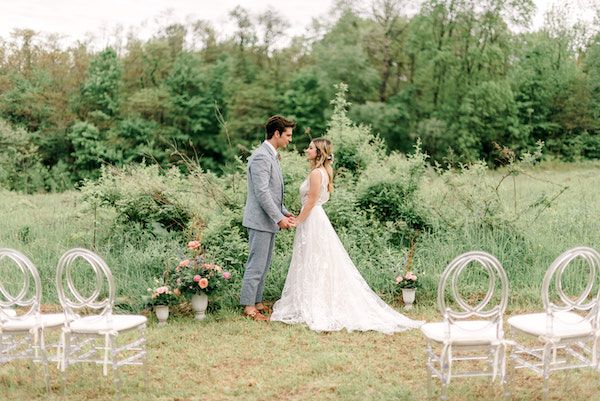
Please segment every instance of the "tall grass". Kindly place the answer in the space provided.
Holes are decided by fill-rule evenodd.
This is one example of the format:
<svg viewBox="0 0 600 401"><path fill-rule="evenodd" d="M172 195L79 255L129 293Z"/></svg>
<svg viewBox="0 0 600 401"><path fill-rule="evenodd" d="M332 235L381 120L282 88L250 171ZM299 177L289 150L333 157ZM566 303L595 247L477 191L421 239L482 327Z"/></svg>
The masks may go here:
<svg viewBox="0 0 600 401"><path fill-rule="evenodd" d="M477 249L486 251L496 256L507 270L511 288L510 308L528 308L540 303L540 287L544 273L554 259L569 247L584 245L600 248L600 221L597 216L600 205L600 167L596 164L542 166L515 177L515 185L501 185L498 193L509 214L516 202L517 208L529 204L543 193L551 191L554 185L565 185L569 188L541 213L527 213L510 225L493 228L466 225L461 228L442 228L420 235L414 255L414 269L423 275L424 285L418 296L422 307L433 307L438 277L449 261L462 252ZM165 234L149 236L134 230L115 235L110 209L93 210L82 203L79 193L23 195L2 191L0 198L0 245L19 249L32 259L40 271L44 288L45 303L56 303L56 292L54 282L55 268L61 254L71 247L80 246L94 249L107 260L116 278L118 296L121 303L135 309L141 308L141 300L154 276L159 276L170 261L165 255L175 255L180 244L177 238ZM384 248L376 244L385 237L384 233L378 236L375 230L356 233L351 224L339 229L339 235L367 281L391 303L395 300L392 271L401 265L401 252L387 259L373 253ZM266 297L271 300L278 299L289 264L293 232L279 234L271 272L268 278ZM236 227L236 242L217 244L224 250L215 257L226 258L239 269L243 269L246 256L244 231ZM438 175L430 174L421 195L429 207L437 206L445 185ZM223 297L228 298L224 305L235 306L241 277L238 273ZM334 192L329 211L332 215L349 200L347 191ZM498 182L501 171L487 173L485 179L492 183ZM378 260L397 260L399 266L378 266ZM443 205L447 210L461 207L459 203ZM361 231L364 224L357 222L356 229ZM238 218L224 214L223 219Z"/></svg>

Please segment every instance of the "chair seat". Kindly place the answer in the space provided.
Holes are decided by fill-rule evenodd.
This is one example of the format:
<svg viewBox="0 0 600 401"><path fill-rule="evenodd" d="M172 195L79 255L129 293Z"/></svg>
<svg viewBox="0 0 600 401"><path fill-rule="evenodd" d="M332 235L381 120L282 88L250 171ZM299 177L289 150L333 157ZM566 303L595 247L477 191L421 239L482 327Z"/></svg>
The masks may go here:
<svg viewBox="0 0 600 401"><path fill-rule="evenodd" d="M543 313L525 314L513 316L508 319L508 324L513 327L523 332L536 336L543 336L565 338L581 337L591 335L593 331L592 326L588 320L584 320L580 315L572 312L560 312L555 314L552 324L552 334L547 327L547 314Z"/></svg>
<svg viewBox="0 0 600 401"><path fill-rule="evenodd" d="M470 321L460 321L450 325L450 338L448 340L446 332L448 324L444 322L439 322L427 323L421 326L421 330L426 337L431 340L440 343L449 340L452 344L459 345L485 345L493 342L499 340L497 333L497 324L484 320L474 320Z"/></svg>
<svg viewBox="0 0 600 401"><path fill-rule="evenodd" d="M140 315L115 315L99 316L95 315L93 316L87 316L74 320L70 325L71 331L77 333L95 333L102 334L108 331L123 331L131 329L146 323L148 319L144 316Z"/></svg>
<svg viewBox="0 0 600 401"><path fill-rule="evenodd" d="M39 325L43 328L49 328L63 325L65 321L65 315L62 313L58 313L54 314L41 314L38 321L34 315L22 318L14 317L16 318L0 322L0 326L2 330L8 332L27 331Z"/></svg>
<svg viewBox="0 0 600 401"><path fill-rule="evenodd" d="M0 317L5 316L3 315L10 317L16 317L17 315L15 309L11 308L3 308L2 310L3 316L0 312Z"/></svg>

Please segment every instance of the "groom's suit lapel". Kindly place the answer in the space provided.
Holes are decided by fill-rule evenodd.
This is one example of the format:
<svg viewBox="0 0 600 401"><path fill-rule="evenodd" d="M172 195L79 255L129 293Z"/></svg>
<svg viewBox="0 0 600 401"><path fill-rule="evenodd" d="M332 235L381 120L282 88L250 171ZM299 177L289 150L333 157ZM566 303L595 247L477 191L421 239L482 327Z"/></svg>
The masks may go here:
<svg viewBox="0 0 600 401"><path fill-rule="evenodd" d="M276 171L280 181L282 190L281 191L282 198L283 200L284 186L284 181L281 168L278 160L277 155L274 155L272 149L265 143L263 143L263 151L270 156L271 160L271 162Z"/></svg>

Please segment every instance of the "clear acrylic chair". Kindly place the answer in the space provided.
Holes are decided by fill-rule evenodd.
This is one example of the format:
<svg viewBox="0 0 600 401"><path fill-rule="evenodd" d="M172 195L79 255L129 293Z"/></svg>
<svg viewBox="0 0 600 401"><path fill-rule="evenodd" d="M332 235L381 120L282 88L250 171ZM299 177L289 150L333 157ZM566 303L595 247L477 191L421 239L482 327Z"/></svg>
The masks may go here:
<svg viewBox="0 0 600 401"><path fill-rule="evenodd" d="M528 368L543 377L543 399L547 401L549 390L549 374L554 371L581 368L599 369L600 333L599 292L600 254L590 247L576 247L563 253L554 261L545 274L541 291L544 312L512 316L508 320L511 336L515 343L511 356L515 369ZM573 277L583 278L585 282L580 284L579 289L583 288L579 295L566 294L565 290L573 286Z"/></svg>
<svg viewBox="0 0 600 401"><path fill-rule="evenodd" d="M61 372L63 372L63 386L66 381L66 371L70 365L80 363L89 363L102 365L103 376L108 376L109 366L112 370L115 387L121 388L117 368L126 365L143 365L146 356L145 339L146 317L141 315L121 314L114 314L115 288L113 276L108 266L100 256L86 249L76 248L68 251L60 258L56 274L56 281L59 300L68 319L63 329L62 344ZM90 287L81 284L87 280L83 270L87 267L87 273L91 269L93 279ZM89 294L83 295L81 291L85 288L91 288Z"/></svg>
<svg viewBox="0 0 600 401"><path fill-rule="evenodd" d="M428 394L431 399L432 392L432 378L438 378L441 383L440 400L446 400L448 387L453 377L470 377L487 376L500 379L503 385L503 394L506 399L510 396L506 374L506 345L503 328L503 315L507 306L508 294L508 282L506 274L499 261L492 255L479 251L471 251L456 257L445 269L439 281L437 299L439 309L443 317L443 321L424 324L421 329L427 341Z"/></svg>
<svg viewBox="0 0 600 401"><path fill-rule="evenodd" d="M45 331L49 329L60 329L63 325L65 320L64 313L44 314L40 313L41 299L41 280L36 267L24 254L12 249L0 248L0 262L4 268L0 274L0 364L16 360L29 360L43 365L46 389L49 390L48 362L50 358L46 349L59 344L46 344ZM13 291L16 287L18 291Z"/></svg>

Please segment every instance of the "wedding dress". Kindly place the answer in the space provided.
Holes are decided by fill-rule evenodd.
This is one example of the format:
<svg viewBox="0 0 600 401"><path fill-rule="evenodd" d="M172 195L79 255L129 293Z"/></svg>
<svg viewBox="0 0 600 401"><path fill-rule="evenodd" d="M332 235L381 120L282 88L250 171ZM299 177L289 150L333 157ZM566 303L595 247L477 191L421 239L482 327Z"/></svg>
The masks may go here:
<svg viewBox="0 0 600 401"><path fill-rule="evenodd" d="M270 320L291 324L306 323L310 329L317 331L336 331L344 329L351 331L364 331L373 330L389 334L421 326L423 322L412 320L399 313L385 303L372 291L351 260L330 222L322 206L329 200L328 183L328 174L320 167L322 179L319 199L305 221L297 226L294 242L292 258L281 299L274 304ZM308 200L308 179L301 184L300 193L303 205Z"/></svg>

